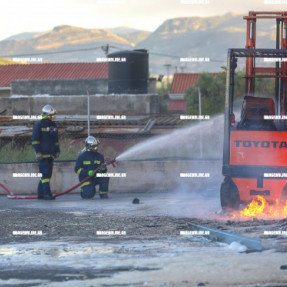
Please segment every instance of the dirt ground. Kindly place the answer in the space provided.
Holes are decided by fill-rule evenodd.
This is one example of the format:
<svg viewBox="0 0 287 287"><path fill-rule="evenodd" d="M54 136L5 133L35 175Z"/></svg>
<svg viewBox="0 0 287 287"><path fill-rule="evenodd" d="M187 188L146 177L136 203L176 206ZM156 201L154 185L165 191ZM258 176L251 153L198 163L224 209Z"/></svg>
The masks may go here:
<svg viewBox="0 0 287 287"><path fill-rule="evenodd" d="M0 197L0 232L1 236L0 255L0 286L209 286L287 286L287 237L283 231L287 231L287 219L268 220L258 219L236 221L220 213L220 207L216 192L210 191L209 193L195 194L158 193L126 194L113 194L109 200L101 200L97 198L90 200L82 200L79 195L66 195L58 198L54 201L24 200L17 200ZM247 236L261 239L263 248L261 252L242 251L242 246L209 241L206 236L188 235L181 235L181 231L192 231L187 222L197 223ZM271 231L281 231L281 235L265 235ZM136 196L140 201L139 205L131 203Z"/></svg>

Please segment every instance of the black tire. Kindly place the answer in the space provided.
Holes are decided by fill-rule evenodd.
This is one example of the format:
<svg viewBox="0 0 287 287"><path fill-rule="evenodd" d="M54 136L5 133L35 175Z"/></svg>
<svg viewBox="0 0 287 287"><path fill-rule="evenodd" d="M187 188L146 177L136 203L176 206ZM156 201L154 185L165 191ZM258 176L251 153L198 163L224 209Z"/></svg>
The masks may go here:
<svg viewBox="0 0 287 287"><path fill-rule="evenodd" d="M70 126L68 127L64 130L68 133L76 133L84 131L84 127L80 126Z"/></svg>
<svg viewBox="0 0 287 287"><path fill-rule="evenodd" d="M223 212L225 212L231 210L238 210L239 208L240 202L239 193L237 188L232 179L228 178L227 177L221 185L220 193L220 197L221 205Z"/></svg>

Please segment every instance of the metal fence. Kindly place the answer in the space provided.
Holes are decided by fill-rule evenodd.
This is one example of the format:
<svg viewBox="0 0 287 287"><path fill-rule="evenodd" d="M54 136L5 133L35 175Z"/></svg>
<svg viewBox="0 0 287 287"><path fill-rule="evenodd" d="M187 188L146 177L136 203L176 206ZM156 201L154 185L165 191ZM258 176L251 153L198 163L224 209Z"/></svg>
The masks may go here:
<svg viewBox="0 0 287 287"><path fill-rule="evenodd" d="M142 143L128 159L141 159L139 160L160 158L165 159L174 159L221 158L222 148L222 138L220 135L222 128L222 118L204 122L201 127L198 123L192 124L181 121L178 115L171 115L163 116L159 115L157 116L140 116L128 117L124 120L100 120L91 115L90 129L87 120L87 116L81 116L57 117L56 120L59 132L59 141L61 150L61 154L57 161L65 161L76 160L85 145L85 139L89 134L96 137L100 140L99 150L105 157L114 158L138 144ZM35 120L10 120L0 125L0 163L31 162L36 162L35 153L31 143L32 130ZM185 123L187 127L183 127Z"/></svg>

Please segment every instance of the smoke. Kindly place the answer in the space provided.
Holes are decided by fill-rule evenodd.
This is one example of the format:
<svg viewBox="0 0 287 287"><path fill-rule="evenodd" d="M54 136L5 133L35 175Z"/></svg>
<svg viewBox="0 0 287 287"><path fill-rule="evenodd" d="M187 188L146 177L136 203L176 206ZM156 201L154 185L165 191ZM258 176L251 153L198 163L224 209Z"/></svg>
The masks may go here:
<svg viewBox="0 0 287 287"><path fill-rule="evenodd" d="M179 183L178 187L173 190L172 193L169 193L168 196L169 201L175 204L170 204L169 210L170 216L179 217L199 218L203 218L207 219L216 218L216 214L221 210L219 192L218 186L214 186L210 185L210 188L206 189L202 189L199 182L197 189L192 190L190 184L184 183Z"/></svg>

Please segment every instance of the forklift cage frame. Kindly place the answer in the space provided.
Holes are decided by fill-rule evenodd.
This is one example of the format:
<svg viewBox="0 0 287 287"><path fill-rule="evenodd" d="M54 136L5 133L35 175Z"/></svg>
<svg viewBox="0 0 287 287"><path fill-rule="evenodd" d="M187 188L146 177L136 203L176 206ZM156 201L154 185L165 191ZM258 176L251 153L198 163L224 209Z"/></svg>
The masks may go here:
<svg viewBox="0 0 287 287"><path fill-rule="evenodd" d="M287 49L228 49L226 77L225 104L224 132L223 153L223 163L222 172L224 176L228 176L234 178L257 178L259 186L263 186L263 179L264 173L287 173L287 167L269 166L257 166L246 165L242 166L236 165L230 165L230 140L231 118L233 113L234 79L234 74L237 64L237 58L280 58L278 59L286 58L287 62ZM268 74L262 75L254 75L253 78L265 77L276 78L280 78L285 81L287 77L282 68L277 67L275 68L266 68L268 69L272 69ZM276 114L280 114L280 106L282 103L282 98L275 97L275 106ZM286 177L281 177L281 179L287 179L287 175ZM287 131L281 131L286 133Z"/></svg>

